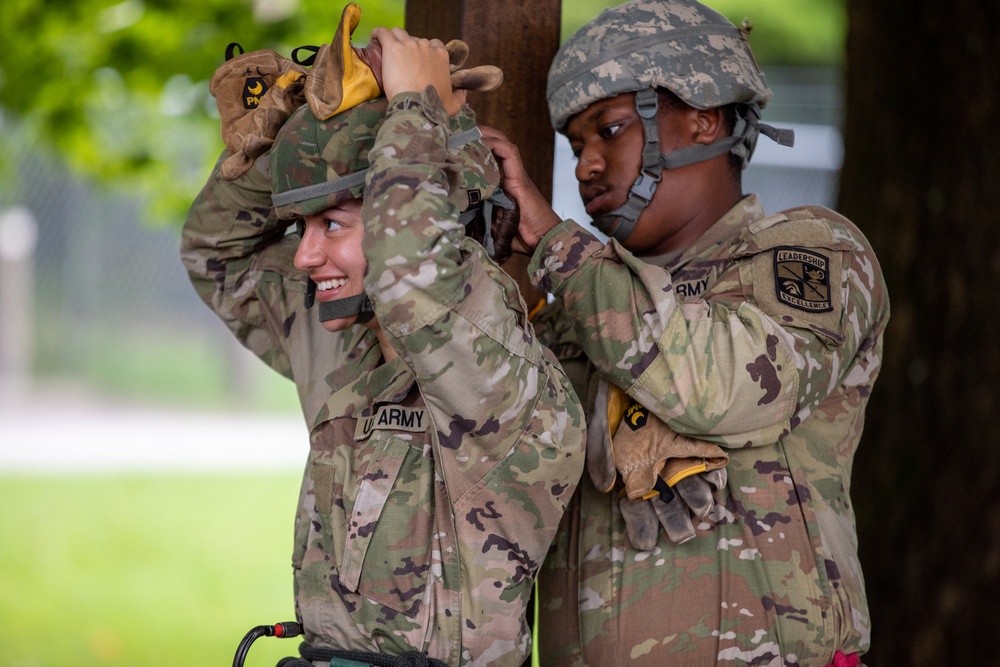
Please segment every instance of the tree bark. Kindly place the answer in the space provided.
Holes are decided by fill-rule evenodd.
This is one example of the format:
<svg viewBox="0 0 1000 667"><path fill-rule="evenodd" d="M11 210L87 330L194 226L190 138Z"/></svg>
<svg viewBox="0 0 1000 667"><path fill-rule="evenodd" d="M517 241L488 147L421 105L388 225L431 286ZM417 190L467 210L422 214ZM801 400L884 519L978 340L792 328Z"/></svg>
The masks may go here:
<svg viewBox="0 0 1000 667"><path fill-rule="evenodd" d="M996 600L1000 594L1000 340L997 287L1000 282L1000 220L994 200L1000 179L1000 60L994 48L1000 39L1000 5L994 0L912 0L848 0L845 148L839 208L862 228L874 245L887 280L892 309L881 373L868 408L868 424L854 466L853 493L858 518L860 552L873 619L872 650L864 661L870 665L973 665L996 661Z"/></svg>
<svg viewBox="0 0 1000 667"><path fill-rule="evenodd" d="M464 0L406 0L405 23L407 30L413 34L442 40L461 39L469 45L470 53L466 67L487 64L499 66L505 73L504 85L492 93L470 93L468 99L480 123L500 130L522 149L522 157L528 173L544 195L551 199L555 137L549 121L545 92L548 67L559 46L561 15L560 0ZM530 285L526 272L528 257L516 255L503 266L517 281L529 307L545 296Z"/></svg>

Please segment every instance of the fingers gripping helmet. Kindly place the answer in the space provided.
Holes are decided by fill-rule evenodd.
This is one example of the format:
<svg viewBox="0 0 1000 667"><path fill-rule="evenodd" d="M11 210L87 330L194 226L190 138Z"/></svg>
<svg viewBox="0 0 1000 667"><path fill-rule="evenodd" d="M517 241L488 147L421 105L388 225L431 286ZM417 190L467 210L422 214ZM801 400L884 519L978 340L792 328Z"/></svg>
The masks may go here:
<svg viewBox="0 0 1000 667"><path fill-rule="evenodd" d="M721 14L694 0L634 0L604 11L569 38L559 50L549 70L547 96L551 121L554 129L565 134L569 119L595 102L629 92L636 92L636 106L643 123L646 140L642 170L625 205L594 222L600 229L623 241L634 227L639 214L649 202L664 168L678 168L733 151L747 166L760 131L782 144L791 145L793 138L789 130L780 131L759 123L759 113L773 95L756 63L747 40L748 29L739 29ZM709 145L698 145L660 155L658 141L656 88L666 88L693 108L706 109L736 103L742 106L731 135Z"/></svg>
<svg viewBox="0 0 1000 667"><path fill-rule="evenodd" d="M346 200L363 196L369 154L385 116L388 104L383 96L364 102L324 120L318 120L307 105L303 105L285 122L275 139L270 158L273 204L278 218L292 220L322 212ZM472 225L484 225L492 216L492 205L507 207L511 204L499 189L500 171L471 114L463 111L450 119L449 155L461 168L462 180L448 197L462 213L458 219L471 232ZM326 321L357 314L361 323L370 318L373 312L367 296L363 295L320 304L320 321ZM307 307L311 306L315 285L310 281L306 299ZM490 236L487 232L484 242L490 252Z"/></svg>

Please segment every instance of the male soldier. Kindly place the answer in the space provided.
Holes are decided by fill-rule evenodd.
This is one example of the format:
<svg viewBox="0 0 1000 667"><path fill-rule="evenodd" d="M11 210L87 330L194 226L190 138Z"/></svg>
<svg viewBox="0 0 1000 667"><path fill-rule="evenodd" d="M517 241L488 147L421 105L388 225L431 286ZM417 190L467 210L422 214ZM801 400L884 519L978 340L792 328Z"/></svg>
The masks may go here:
<svg viewBox="0 0 1000 667"><path fill-rule="evenodd" d="M865 237L848 219L816 205L765 216L759 198L742 192L741 176L760 132L789 145L791 136L759 123L759 112L772 96L746 42L750 28L738 29L717 12L693 0L635 0L603 12L564 43L550 68L547 94L552 125L567 136L573 149L581 197L596 226L612 237L606 245L573 221L561 221L525 174L517 148L495 130L487 135L522 214L515 249L532 254L529 272L535 285L553 294L554 302L535 319L536 329L568 370L588 412L588 469L540 576L540 656L542 665L855 665L870 644L870 628L849 489L852 461L863 427L864 410L878 371L889 305L879 265ZM664 467L667 448L692 435L722 446L724 469L703 454L694 454L689 478ZM715 503L703 507L708 488L715 488Z"/></svg>

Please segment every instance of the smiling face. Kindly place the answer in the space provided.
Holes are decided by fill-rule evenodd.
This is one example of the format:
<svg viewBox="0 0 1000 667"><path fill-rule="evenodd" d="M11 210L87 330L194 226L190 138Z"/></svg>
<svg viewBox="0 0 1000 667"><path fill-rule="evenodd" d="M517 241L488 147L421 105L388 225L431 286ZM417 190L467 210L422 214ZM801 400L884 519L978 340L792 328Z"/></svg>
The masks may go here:
<svg viewBox="0 0 1000 667"><path fill-rule="evenodd" d="M363 280L367 266L362 249L364 230L361 214L362 199L349 199L334 207L317 214L306 216L302 225L302 237L294 259L295 267L305 272L317 284L316 299L321 302L332 301L362 294L364 290ZM323 326L330 331L340 331L348 328L356 323L357 315L324 322ZM373 318L363 325L371 328L377 327L376 322Z"/></svg>
<svg viewBox="0 0 1000 667"><path fill-rule="evenodd" d="M595 102L571 119L567 127L567 136L577 160L575 174L579 184L579 191L588 214L594 216L610 212L624 204L640 171L645 140L641 119L636 109L633 92ZM643 256L662 254L688 246L739 199L739 187L727 173L728 157L722 156L708 161L664 171L650 203L642 212L634 229L623 244L630 251ZM711 143L723 131L721 111L671 107L663 103L662 96L658 114L659 150L662 154L696 144Z"/></svg>

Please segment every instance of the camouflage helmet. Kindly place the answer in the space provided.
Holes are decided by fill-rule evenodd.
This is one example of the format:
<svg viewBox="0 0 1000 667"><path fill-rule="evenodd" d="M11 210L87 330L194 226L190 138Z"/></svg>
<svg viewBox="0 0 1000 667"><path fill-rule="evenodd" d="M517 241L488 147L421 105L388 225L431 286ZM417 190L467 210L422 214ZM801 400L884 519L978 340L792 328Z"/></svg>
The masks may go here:
<svg viewBox="0 0 1000 667"><path fill-rule="evenodd" d="M361 197L365 186L365 173L369 166L368 156L386 114L388 103L383 96L362 103L325 120L318 120L307 105L301 106L285 123L277 135L271 150L270 167L272 182L272 199L276 215L282 219L293 219L321 212L347 199ZM449 153L461 167L462 181L449 197L459 210L464 211L495 194L500 180L500 172L494 157L484 142L471 112L464 110L450 119Z"/></svg>
<svg viewBox="0 0 1000 667"><path fill-rule="evenodd" d="M780 130L760 122L760 110L773 96L749 48L746 28L740 30L721 14L694 0L633 0L606 10L573 34L558 51L548 73L547 97L552 126L564 134L570 119L597 101L635 92L635 106L643 128L644 140L639 175L630 190L626 202L614 210L594 217L595 226L624 244L636 227L639 217L651 201L664 169L677 169L731 152L744 169L748 164L760 133L787 147L795 142L791 130ZM667 89L694 109L708 109L738 104L731 133L708 144L697 144L660 154L657 88Z"/></svg>
<svg viewBox="0 0 1000 667"><path fill-rule="evenodd" d="M383 96L360 103L325 120L318 120L308 105L302 105L289 117L276 136L270 154L273 210L279 219L294 219L320 213L348 199L362 197L369 163L368 157L387 112L388 102ZM488 253L493 254L493 239L486 221L491 219L494 205L504 208L514 206L499 189L500 171L493 155L486 145L472 113L466 108L450 119L449 156L461 167L461 180L448 196L460 213L458 222L466 227L466 231L483 238ZM324 322L356 315L358 324L372 318L373 307L366 294L320 303L318 317ZM316 284L308 278L305 299L306 308L313 306Z"/></svg>
<svg viewBox="0 0 1000 667"><path fill-rule="evenodd" d="M563 133L570 118L594 102L624 93L659 87L666 88L692 107L706 109L734 103L755 104L762 109L772 96L747 42L747 31L739 29L721 14L694 0L633 0L604 11L573 34L558 51L549 70L547 96L552 126Z"/></svg>

